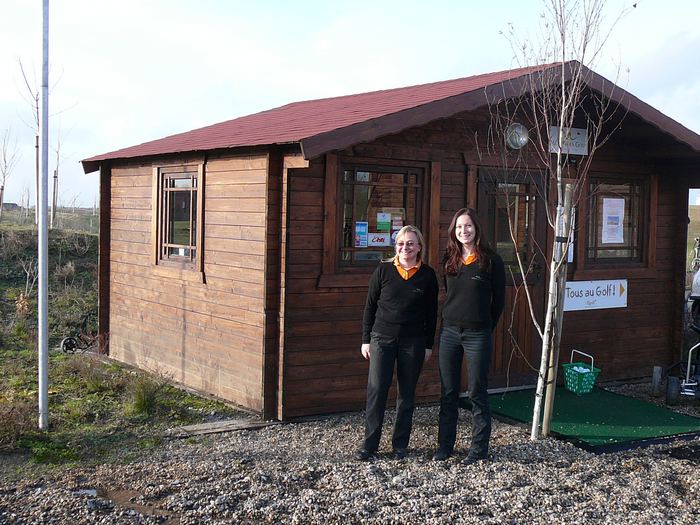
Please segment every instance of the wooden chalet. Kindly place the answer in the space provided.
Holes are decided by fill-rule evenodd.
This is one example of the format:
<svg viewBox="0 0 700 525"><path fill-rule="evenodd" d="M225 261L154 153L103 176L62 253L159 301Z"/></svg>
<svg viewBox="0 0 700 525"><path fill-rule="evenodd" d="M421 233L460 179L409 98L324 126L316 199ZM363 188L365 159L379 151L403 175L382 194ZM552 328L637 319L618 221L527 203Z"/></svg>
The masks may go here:
<svg viewBox="0 0 700 525"><path fill-rule="evenodd" d="M536 163L526 178L504 169L499 155L479 142L493 135L490 106L527 95L531 80L558 65L532 67L396 89L296 103L82 160L85 173L100 171L100 327L104 351L118 360L165 374L193 388L211 393L275 419L364 408L367 366L360 354L361 320L369 276L379 259L392 252L391 233L407 222L419 226L425 234L427 261L438 269L453 212L467 205L477 207L491 239L508 262L514 258L505 221L507 206L496 190L505 184L512 189L511 213L516 213L518 249L536 259L536 247L552 246L552 230L546 227L543 191L549 191ZM585 89L621 109L611 137L596 154L576 214L576 236L568 276L573 283L621 281L627 303L603 309L577 309L565 312L562 361L573 348L593 354L605 380L650 375L653 365L668 365L680 356L684 290L688 187L700 187L700 136L588 69ZM540 348L515 271L509 282L504 316L496 330L491 385L497 387L534 384ZM435 401L440 393L435 356L419 381L419 399ZM535 308L544 309L543 269L530 276ZM621 221L608 226L602 216Z"/></svg>

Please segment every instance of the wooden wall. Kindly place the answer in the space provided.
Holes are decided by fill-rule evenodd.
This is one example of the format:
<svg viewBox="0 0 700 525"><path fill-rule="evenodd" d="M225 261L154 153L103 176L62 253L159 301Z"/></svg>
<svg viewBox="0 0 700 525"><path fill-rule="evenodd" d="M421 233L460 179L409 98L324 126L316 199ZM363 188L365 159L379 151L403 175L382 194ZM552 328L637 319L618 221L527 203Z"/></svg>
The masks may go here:
<svg viewBox="0 0 700 525"><path fill-rule="evenodd" d="M360 275L351 287L320 286L323 250L325 157L308 162L273 150L264 154L210 157L205 163L204 282L163 277L153 268L151 256L152 170L157 163L117 163L102 178L109 181L110 222L109 250L109 351L114 358L163 373L185 384L280 419L303 415L364 408L368 365L360 353L361 322L369 275ZM672 170L646 157L643 148L626 145L622 149L614 140L600 153L593 171L655 174L658 185L653 233L655 264L650 271L604 275L572 271L573 280L628 278L629 292L627 309L566 313L561 360L566 360L571 347L594 354L606 380L649 374L652 365L672 362L680 342L680 301L682 297L683 255L687 195ZM393 159L425 163L425 198L437 203L438 259L446 245L448 224L455 210L476 203L476 164L498 166L498 160L487 157L474 143L487 135L488 112L476 112L442 120L337 153L345 157ZM437 401L439 388L436 354L420 378L418 393L419 401ZM440 194L431 195L429 181L439 165ZM496 342L509 340L503 321L496 331ZM434 237L424 228L428 245L434 245Z"/></svg>
<svg viewBox="0 0 700 525"><path fill-rule="evenodd" d="M287 271L286 275L284 381L284 417L308 414L361 409L365 405L368 364L360 355L362 314L366 297L369 274L358 276L357 286L345 288L318 287L319 277L322 271L324 177L325 169L324 158L311 161L309 169L289 170ZM453 130L462 123L441 121L427 127L409 130L401 134L351 148L339 155L385 159L392 158L425 163L425 198L430 199L430 162L440 162L439 253L443 251L447 237L447 229L453 213L467 203L467 182L463 150L471 144L464 134ZM422 373L418 388L418 398L422 401L435 400L439 394L439 380L436 354Z"/></svg>
<svg viewBox="0 0 700 525"><path fill-rule="evenodd" d="M574 270L571 276L574 280L627 279L628 298L626 308L600 310L565 312L561 362L570 361L571 348L594 355L596 366L602 369L600 380L629 378L650 376L654 365L668 366L678 359L681 352L682 308L684 296L683 282L687 225L687 189L672 168L654 162L639 151L625 159L613 144L597 155L593 171L598 173L643 174L658 180L658 194L656 198L652 195L646 229L651 229L651 267L638 269L630 268L611 269L604 273Z"/></svg>
<svg viewBox="0 0 700 525"><path fill-rule="evenodd" d="M111 172L110 317L110 354L117 359L161 373L188 386L216 395L255 410L263 411L263 365L266 328L266 268L275 262L266 258L267 228L277 229L274 208L269 210L269 192L279 191L268 187L268 154L208 158L205 165L204 240L203 260L205 283L161 276L152 265L151 227L153 167L160 163L114 165Z"/></svg>
<svg viewBox="0 0 700 525"><path fill-rule="evenodd" d="M314 159L308 169L289 170L288 221L289 232L286 257L285 352L282 364L284 406L280 413L284 417L306 414L362 409L365 403L367 366L360 353L361 320L367 286L343 288L318 287L322 271L324 159ZM561 360L567 360L571 347L596 354L596 364L603 368L602 380L636 377L649 374L653 365L669 363L673 358L680 331L679 309L675 303L683 298L677 281L683 269L676 252L685 250L680 244L685 225L682 209L686 193L679 189L673 173L646 156L642 145L636 147L611 141L600 154L593 171L657 173L659 199L653 203L652 214L657 214L657 223L653 233L656 262L652 271L629 275L624 271L611 275L574 274L573 279L629 278L629 300L627 309L566 313ZM439 232L439 250L444 250L449 222L454 211L463 206L475 204L475 164L499 166L498 159L490 158L474 144L487 136L488 113L475 112L440 121L342 151L338 155L431 162L440 161L441 181ZM435 355L419 381L418 397L422 401L436 401L440 392ZM495 333L495 340L507 345L509 336L503 319ZM536 367L539 361L539 348L530 347L526 356ZM537 339L530 326L524 333L526 338ZM507 360L501 355L503 371L509 367ZM516 322L531 323L524 314ZM507 304L506 315L513 308ZM357 278L367 281L368 275Z"/></svg>

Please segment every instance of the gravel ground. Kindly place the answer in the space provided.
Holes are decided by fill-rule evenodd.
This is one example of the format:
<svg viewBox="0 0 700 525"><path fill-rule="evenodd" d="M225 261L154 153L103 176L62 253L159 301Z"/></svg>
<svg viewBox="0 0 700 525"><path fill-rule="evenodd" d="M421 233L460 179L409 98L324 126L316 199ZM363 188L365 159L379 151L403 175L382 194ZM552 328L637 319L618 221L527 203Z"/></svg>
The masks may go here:
<svg viewBox="0 0 700 525"><path fill-rule="evenodd" d="M529 441L529 428L494 421L491 461L461 466L469 439L470 415L461 412L457 455L444 463L431 461L437 434L437 407L420 407L416 413L409 457L402 461L394 460L386 443L378 458L364 464L352 459L364 429L362 412L194 438L167 440L146 459L91 468L60 469L15 481L0 480L0 523L124 524L129 523L294 523L547 524L700 524L700 438L597 456L558 440ZM643 397L649 388L635 386L620 389ZM387 442L392 416L389 411L383 442ZM700 416L700 407L683 408L684 412Z"/></svg>

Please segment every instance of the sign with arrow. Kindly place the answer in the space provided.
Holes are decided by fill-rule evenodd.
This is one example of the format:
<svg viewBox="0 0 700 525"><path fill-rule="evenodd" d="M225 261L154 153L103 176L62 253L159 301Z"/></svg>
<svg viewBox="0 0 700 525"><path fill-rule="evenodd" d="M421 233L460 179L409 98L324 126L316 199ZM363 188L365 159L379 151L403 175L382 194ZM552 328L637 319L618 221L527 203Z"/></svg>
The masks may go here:
<svg viewBox="0 0 700 525"><path fill-rule="evenodd" d="M564 311L574 311L598 309L619 308L623 308L627 307L627 291L628 287L626 278L616 280L580 281L567 281L564 300Z"/></svg>

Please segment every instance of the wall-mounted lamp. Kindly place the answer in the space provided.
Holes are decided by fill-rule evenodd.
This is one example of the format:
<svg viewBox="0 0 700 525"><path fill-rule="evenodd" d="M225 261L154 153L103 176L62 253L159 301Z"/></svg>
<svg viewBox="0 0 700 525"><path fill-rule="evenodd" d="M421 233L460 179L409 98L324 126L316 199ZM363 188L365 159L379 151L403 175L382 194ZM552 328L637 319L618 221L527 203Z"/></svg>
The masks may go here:
<svg viewBox="0 0 700 525"><path fill-rule="evenodd" d="M529 135L527 128L523 125L519 123L512 123L506 128L505 137L506 144L509 148L517 150L523 148L528 143Z"/></svg>

